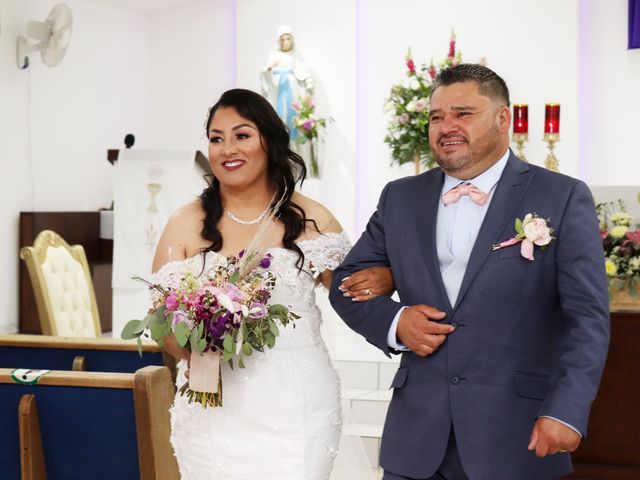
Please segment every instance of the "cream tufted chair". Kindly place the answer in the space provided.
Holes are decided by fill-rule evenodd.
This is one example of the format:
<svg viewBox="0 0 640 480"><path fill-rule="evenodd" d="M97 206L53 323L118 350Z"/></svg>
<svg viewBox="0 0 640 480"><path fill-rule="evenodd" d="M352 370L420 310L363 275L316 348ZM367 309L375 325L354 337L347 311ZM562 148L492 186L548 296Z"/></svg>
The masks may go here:
<svg viewBox="0 0 640 480"><path fill-rule="evenodd" d="M36 237L33 247L23 247L20 251L20 259L25 260L34 290L42 331L46 335L76 337L100 337L101 331L96 301L87 261L83 247L79 245L70 246L55 232L45 229Z"/></svg>

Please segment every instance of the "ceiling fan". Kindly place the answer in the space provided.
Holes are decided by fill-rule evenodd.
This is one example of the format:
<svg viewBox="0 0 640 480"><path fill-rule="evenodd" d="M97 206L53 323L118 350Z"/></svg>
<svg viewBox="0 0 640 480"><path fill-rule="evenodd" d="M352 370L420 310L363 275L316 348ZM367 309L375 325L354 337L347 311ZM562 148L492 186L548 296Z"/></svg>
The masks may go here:
<svg viewBox="0 0 640 480"><path fill-rule="evenodd" d="M17 64L20 69L26 69L29 65L29 53L40 51L41 57L44 64L50 67L58 65L62 60L65 54L69 44L72 28L72 14L70 8L64 4L59 4L53 7L53 8L44 22L30 21L27 26L27 30L28 36L36 40L36 43L31 43L24 36L19 36L17 42Z"/></svg>

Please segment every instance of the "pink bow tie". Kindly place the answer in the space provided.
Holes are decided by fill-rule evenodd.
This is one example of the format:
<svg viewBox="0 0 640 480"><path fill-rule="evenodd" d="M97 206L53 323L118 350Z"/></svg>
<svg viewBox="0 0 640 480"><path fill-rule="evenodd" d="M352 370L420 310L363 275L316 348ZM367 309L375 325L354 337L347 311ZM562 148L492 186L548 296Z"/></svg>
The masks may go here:
<svg viewBox="0 0 640 480"><path fill-rule="evenodd" d="M483 205L488 200L488 194L481 191L480 189L473 185L468 183L462 183L442 195L442 198L444 205L455 203L464 195L468 195L472 201L479 205Z"/></svg>

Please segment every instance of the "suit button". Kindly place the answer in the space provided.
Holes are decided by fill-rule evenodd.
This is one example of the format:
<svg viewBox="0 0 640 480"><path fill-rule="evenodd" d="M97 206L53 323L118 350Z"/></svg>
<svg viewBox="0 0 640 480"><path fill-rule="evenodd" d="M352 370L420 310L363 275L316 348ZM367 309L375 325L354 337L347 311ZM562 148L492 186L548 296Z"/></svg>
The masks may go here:
<svg viewBox="0 0 640 480"><path fill-rule="evenodd" d="M458 328L458 324L454 322L453 323L452 321L451 326L453 326L455 330L456 329Z"/></svg>
<svg viewBox="0 0 640 480"><path fill-rule="evenodd" d="M451 383L454 385L456 385L460 383L460 378L457 376L455 376L451 378Z"/></svg>

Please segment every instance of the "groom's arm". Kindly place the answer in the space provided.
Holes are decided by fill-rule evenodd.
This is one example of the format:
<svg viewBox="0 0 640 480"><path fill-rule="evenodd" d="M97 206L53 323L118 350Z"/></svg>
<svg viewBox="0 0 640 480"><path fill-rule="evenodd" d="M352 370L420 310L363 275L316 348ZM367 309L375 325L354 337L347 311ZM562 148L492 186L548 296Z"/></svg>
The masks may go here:
<svg viewBox="0 0 640 480"><path fill-rule="evenodd" d="M555 361L552 372L551 388L539 411L539 415L557 419L573 427L585 437L590 407L598 389L608 350L610 327L610 319L608 307L608 294L601 238L592 196L584 183L578 182L573 189L557 233L556 266L559 304L563 320L555 340Z"/></svg>
<svg viewBox="0 0 640 480"><path fill-rule="evenodd" d="M388 183L382 193L376 210L370 219L364 232L345 259L341 266L335 270L330 291L330 299L333 307L347 325L383 351L388 357L392 351L387 342L387 337L392 323L396 315L403 305L386 296L380 296L365 302L353 302L350 297L345 297L338 288L342 280L357 271L374 266L390 266L389 260L386 249L386 241L384 225L384 218L386 202L390 186Z"/></svg>

